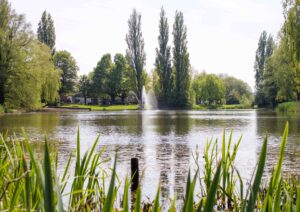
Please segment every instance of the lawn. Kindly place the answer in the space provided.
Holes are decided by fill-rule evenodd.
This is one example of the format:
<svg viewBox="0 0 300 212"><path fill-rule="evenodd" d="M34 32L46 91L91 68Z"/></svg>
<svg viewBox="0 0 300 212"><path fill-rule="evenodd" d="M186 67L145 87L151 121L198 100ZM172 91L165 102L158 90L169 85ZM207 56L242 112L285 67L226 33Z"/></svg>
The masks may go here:
<svg viewBox="0 0 300 212"><path fill-rule="evenodd" d="M138 105L112 105L108 106L92 105L74 104L66 104L61 106L66 108L70 107L75 108L91 108L92 111L112 111L129 110L136 110L138 109Z"/></svg>

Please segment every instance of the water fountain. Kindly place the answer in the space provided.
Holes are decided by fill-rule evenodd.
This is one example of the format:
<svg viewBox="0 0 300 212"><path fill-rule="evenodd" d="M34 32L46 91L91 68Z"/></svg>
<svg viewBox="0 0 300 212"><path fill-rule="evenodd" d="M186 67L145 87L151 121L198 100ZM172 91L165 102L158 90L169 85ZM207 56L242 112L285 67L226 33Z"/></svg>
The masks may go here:
<svg viewBox="0 0 300 212"><path fill-rule="evenodd" d="M152 110L157 109L157 99L153 90L154 89L152 89L147 92L146 91L145 86L143 86L142 93L142 100L144 108L144 109L148 109Z"/></svg>

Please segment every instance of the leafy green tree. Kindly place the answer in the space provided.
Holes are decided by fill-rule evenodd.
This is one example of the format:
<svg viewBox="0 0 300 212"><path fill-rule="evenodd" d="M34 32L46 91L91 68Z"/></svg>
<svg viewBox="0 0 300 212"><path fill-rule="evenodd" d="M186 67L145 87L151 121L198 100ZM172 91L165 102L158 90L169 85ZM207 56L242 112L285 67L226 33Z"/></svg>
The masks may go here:
<svg viewBox="0 0 300 212"><path fill-rule="evenodd" d="M113 65L110 54L106 54L102 56L102 57L95 67L93 72L92 83L94 94L99 97L104 95L107 91L107 78L109 74L109 73L112 69Z"/></svg>
<svg viewBox="0 0 300 212"><path fill-rule="evenodd" d="M156 58L155 62L156 70L158 74L157 90L158 98L158 103L160 107L164 107L168 105L171 98L171 93L172 85L171 81L172 81L171 75L172 73L170 49L171 50L170 46L168 46L169 34L169 27L167 18L165 12L163 8L161 8L159 24L158 48L156 48Z"/></svg>
<svg viewBox="0 0 300 212"><path fill-rule="evenodd" d="M255 73L255 87L256 91L255 96L255 103L260 106L262 106L265 104L263 92L263 82L264 78L263 77L264 69L266 54L267 35L266 31L263 31L259 38L258 47L256 52L254 69Z"/></svg>
<svg viewBox="0 0 300 212"><path fill-rule="evenodd" d="M127 48L126 52L126 56L130 66L133 71L134 71L135 77L134 81L135 85L135 89L134 90L136 94L140 107L143 107L142 98L143 79L142 78L144 70L144 68L146 60L146 55L144 51L144 40L142 36L141 25L141 14L137 13L136 9L133 9L133 11L128 21L128 25L129 29L128 33L126 36L126 40L128 48Z"/></svg>
<svg viewBox="0 0 300 212"><path fill-rule="evenodd" d="M203 73L195 77L193 84L193 88L196 95L197 100L196 101L197 103L204 104L208 103L210 105L214 103L217 104L221 104L224 97L225 91L224 83L217 75L213 74L207 74Z"/></svg>
<svg viewBox="0 0 300 212"><path fill-rule="evenodd" d="M54 22L50 14L45 11L44 11L42 15L41 19L38 24L37 36L40 42L41 42L47 45L53 52L54 54L55 50L55 44L56 36L55 31Z"/></svg>
<svg viewBox="0 0 300 212"><path fill-rule="evenodd" d="M87 75L81 75L79 79L78 85L78 89L80 93L81 93L84 98L84 104L87 104L87 97L89 96L89 92L91 88L90 89L91 85L91 84L90 80Z"/></svg>
<svg viewBox="0 0 300 212"><path fill-rule="evenodd" d="M49 47L44 44L39 43L35 40L35 53L34 57L35 57L33 61L35 61L34 67L38 68L37 73L41 73L42 84L41 93L41 100L42 102L47 104L52 105L57 103L59 99L59 95L58 94L60 87L60 71L59 69L55 67L54 63L52 61L52 52L49 48Z"/></svg>
<svg viewBox="0 0 300 212"><path fill-rule="evenodd" d="M173 41L174 45L173 50L173 63L174 75L173 101L172 106L176 107L185 108L190 106L190 100L189 96L190 92L190 84L191 78L190 74L191 68L190 66L189 55L187 47L187 29L184 23L183 12L176 11L175 15L175 19L173 27Z"/></svg>
<svg viewBox="0 0 300 212"><path fill-rule="evenodd" d="M283 27L284 40L288 43L287 44L288 48L287 49L291 58L291 61L293 65L294 74L294 78L296 91L297 100L300 101L300 23L299 19L300 15L300 0L284 0L283 3L285 21Z"/></svg>
<svg viewBox="0 0 300 212"><path fill-rule="evenodd" d="M266 62L265 70L264 75L265 80L264 81L264 92L266 97L270 104L274 107L278 102L289 101L295 100L297 95L296 88L295 73L295 69L291 60L288 44L283 38L279 45L275 50L272 56Z"/></svg>
<svg viewBox="0 0 300 212"><path fill-rule="evenodd" d="M59 92L61 99L66 95L71 94L73 93L75 88L77 77L78 67L76 61L68 51L62 50L64 51L59 51L55 53L54 58L53 58L55 66L61 70L61 87L59 91Z"/></svg>
<svg viewBox="0 0 300 212"><path fill-rule="evenodd" d="M24 15L18 15L11 7L7 0L0 0L0 104L4 104L6 101L7 93L9 90L8 81L12 75L16 74L19 70L18 69L20 68L18 62L24 60L26 55L25 51L29 49L28 47L33 39L31 30L28 23L26 23Z"/></svg>
<svg viewBox="0 0 300 212"><path fill-rule="evenodd" d="M106 91L111 98L111 103L113 104L115 103L115 99L121 92L121 83L123 76L123 72L125 71L126 67L126 60L122 54L116 54L114 58L114 62L113 66L109 71L107 77L107 79Z"/></svg>
<svg viewBox="0 0 300 212"><path fill-rule="evenodd" d="M243 101L248 100L248 102L251 102L252 96L251 89L249 85L245 82L241 80L234 77L229 76L225 76L224 78L223 76L223 80L225 88L225 98L226 104L242 104Z"/></svg>

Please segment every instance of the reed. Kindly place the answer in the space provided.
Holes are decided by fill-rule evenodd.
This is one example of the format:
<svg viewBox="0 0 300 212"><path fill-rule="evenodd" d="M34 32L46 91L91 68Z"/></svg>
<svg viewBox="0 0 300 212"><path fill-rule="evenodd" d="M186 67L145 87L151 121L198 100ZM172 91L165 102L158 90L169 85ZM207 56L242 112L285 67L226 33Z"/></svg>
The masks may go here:
<svg viewBox="0 0 300 212"><path fill-rule="evenodd" d="M101 211L107 212L114 211L134 212L147 211L159 212L163 210L161 199L160 184L153 202L141 202L142 187L138 187L137 191L131 193L134 197L134 203L130 201L130 189L131 179L124 179L123 193L120 189L120 184L117 174L117 153L114 159L112 170L105 170L101 165L108 161L101 158L104 149L97 150L98 136L90 150L82 154L80 150L80 132L78 128L76 154L71 154L62 173L58 176L57 169L57 153L50 153L48 141L46 137L43 158L36 154L25 132L23 132L23 141L19 140L14 136L8 136L8 132L0 134L0 211L7 211ZM244 211L300 211L300 178L282 178L282 166L284 159L284 153L288 135L288 122L283 133L278 161L269 179L264 179L263 176L267 154L268 137L264 139L256 167L250 182L245 182L241 177L235 165L235 160L242 137L240 137L234 144L231 131L227 139L224 131L220 148L218 148L218 141L211 140L207 142L203 155L204 165L199 162L201 152L196 152L195 160L197 164L197 169L189 171L187 178L185 196L182 207L177 205L176 196L171 200L169 208L164 210L172 211ZM106 190L105 183L107 177L110 177L110 183ZM70 170L71 166L71 161L75 161L74 171ZM196 191L196 182L200 182L200 191ZM263 188L263 184L268 185ZM118 196L123 198L118 200Z"/></svg>

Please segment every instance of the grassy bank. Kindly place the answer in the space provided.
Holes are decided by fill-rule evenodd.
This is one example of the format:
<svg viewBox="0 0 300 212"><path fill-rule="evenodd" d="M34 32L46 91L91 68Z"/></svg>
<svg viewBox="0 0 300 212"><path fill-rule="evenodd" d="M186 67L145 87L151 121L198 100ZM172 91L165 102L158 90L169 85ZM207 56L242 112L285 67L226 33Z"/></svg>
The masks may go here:
<svg viewBox="0 0 300 212"><path fill-rule="evenodd" d="M73 107L71 108L91 108L92 111L112 111L129 110L136 110L138 109L138 105L112 105L108 106L92 105L74 104L66 104L61 106L67 108Z"/></svg>
<svg viewBox="0 0 300 212"><path fill-rule="evenodd" d="M3 106L1 104L0 106L0 114L4 113L5 111Z"/></svg>
<svg viewBox="0 0 300 212"><path fill-rule="evenodd" d="M281 112L294 113L299 113L300 115L300 101L295 101L293 102L287 102L278 104L278 106L276 108L277 111Z"/></svg>
<svg viewBox="0 0 300 212"><path fill-rule="evenodd" d="M58 176L57 171L57 155L49 150L47 141L45 142L44 155L41 161L24 132L25 141L12 140L7 134L0 135L0 211L101 211L105 212L118 211L130 211L130 200L133 194L132 212L149 211L157 212L162 210L160 199L160 187L158 187L156 196L153 201L141 201L142 188L140 186L134 193L130 192L130 179L120 179L116 176L118 171L116 162L117 154L114 160L114 164L112 170L103 170L102 164L106 162L102 157L103 150L97 150L98 136L91 149L81 155L80 142L80 135L78 131L77 142L77 148L75 154L70 154L69 158L64 165L66 169ZM207 212L218 211L300 211L300 178L293 178L285 179L281 170L284 159L284 154L288 133L288 123L283 134L279 157L271 176L263 182L263 175L267 156L268 138L264 138L257 164L250 182L243 180L235 166L235 158L242 138L236 142L232 141L232 134L226 139L225 132L221 144L221 148L217 148L217 141L208 141L204 153L196 152L193 157L198 168L188 172L185 193L185 197L182 205L178 206L176 198L170 197L169 212L181 211L203 211ZM75 164L73 172L69 171L73 160ZM200 191L195 191L196 185L200 181ZM109 187L104 186L106 179L110 179ZM204 158L204 166L199 163L200 158ZM66 184L70 184L70 191L66 191ZM63 203L62 197L66 197L68 201ZM124 189L120 189L121 183Z"/></svg>
<svg viewBox="0 0 300 212"><path fill-rule="evenodd" d="M191 108L194 110L199 110L216 109L226 109L224 110L229 109L252 109L252 107L251 106L247 106L240 104L236 104L232 105L195 105Z"/></svg>

